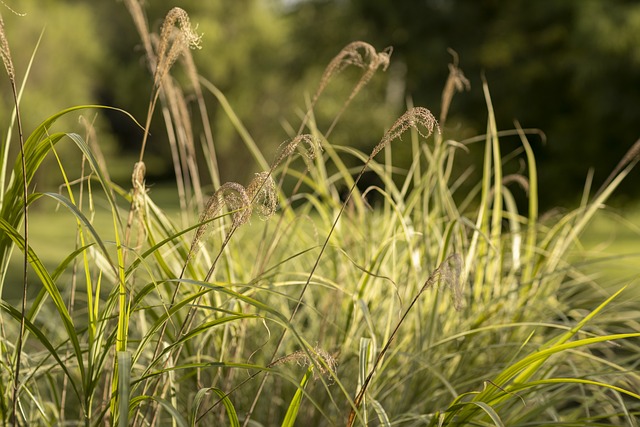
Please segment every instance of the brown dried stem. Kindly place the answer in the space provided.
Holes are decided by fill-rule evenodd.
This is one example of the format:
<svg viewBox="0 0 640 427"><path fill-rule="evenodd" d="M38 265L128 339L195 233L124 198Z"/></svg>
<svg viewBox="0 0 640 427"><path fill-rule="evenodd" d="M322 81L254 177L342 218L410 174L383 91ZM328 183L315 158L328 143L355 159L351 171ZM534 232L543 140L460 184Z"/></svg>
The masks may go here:
<svg viewBox="0 0 640 427"><path fill-rule="evenodd" d="M453 63L449 64L449 74L443 90L442 96L440 118L440 125L444 127L444 126L452 99L455 93L470 90L470 83L462 71L458 66L459 58L457 53L452 49L448 49L448 51L453 57Z"/></svg>

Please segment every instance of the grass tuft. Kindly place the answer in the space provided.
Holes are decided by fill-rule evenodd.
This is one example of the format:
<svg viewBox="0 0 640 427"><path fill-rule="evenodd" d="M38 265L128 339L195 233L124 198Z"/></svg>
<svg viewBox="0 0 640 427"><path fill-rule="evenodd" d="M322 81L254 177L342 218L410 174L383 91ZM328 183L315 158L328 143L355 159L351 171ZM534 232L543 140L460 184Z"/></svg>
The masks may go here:
<svg viewBox="0 0 640 427"><path fill-rule="evenodd" d="M452 141L445 124L455 96L470 88L454 52L442 97L439 121L428 108L411 105L367 151L335 144L342 115L377 72L390 66L391 48L379 52L363 41L348 44L326 67L297 132L273 153L263 152L218 87L198 76L189 47L201 43L184 9L170 9L158 35L150 33L140 2L125 0L147 55L151 92L139 159L132 166L131 189L112 182L93 131L80 135L52 130L59 117L104 106L78 106L53 114L23 140L23 155L9 161L5 140L2 170L12 170L0 196L0 419L16 425L319 425L450 426L473 425L636 425L640 410L638 363L639 311L629 300L629 287L604 288L575 262L581 235L637 161L640 144L634 144L602 188L592 196L588 186L580 206L568 212L538 213L537 164L525 129L498 130L488 85L483 83L487 120L487 133L464 141ZM211 92L253 156L257 172L247 185L224 181L219 174L203 89ZM178 198L172 206L160 207L156 189L147 185L144 152L156 104L163 115L174 163ZM328 84L338 73L351 66L361 69L328 128L319 130L314 119ZM62 193L28 192L46 155L57 157ZM33 272L29 294L9 295L16 275L8 273L13 250L24 257L20 273ZM467 144L484 142L481 178L470 183L471 171L460 168L458 158L468 154ZM82 159L80 171L68 170L56 147L71 142ZM394 161L395 140L407 139L408 169L400 169ZM193 94L168 75L181 56ZM16 80L7 43L0 30L1 55L10 81ZM53 252L42 228L67 232ZM195 119L206 127L203 139L193 136ZM64 227L52 227L53 213L69 220ZM516 175L506 172L522 157L525 162ZM37 227L27 231L27 207L39 204L28 216ZM528 202L523 212L516 202L519 191ZM206 178L214 187L208 198L202 188ZM201 155L207 156L207 172L198 169ZM376 182L361 189L366 172ZM191 111L187 99L194 99L198 108Z"/></svg>

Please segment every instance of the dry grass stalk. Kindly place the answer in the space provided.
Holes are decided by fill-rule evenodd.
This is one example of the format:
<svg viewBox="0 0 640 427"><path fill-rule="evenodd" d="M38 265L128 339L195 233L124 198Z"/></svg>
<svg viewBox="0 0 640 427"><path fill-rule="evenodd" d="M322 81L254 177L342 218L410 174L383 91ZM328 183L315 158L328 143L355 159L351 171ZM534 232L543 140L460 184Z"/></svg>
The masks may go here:
<svg viewBox="0 0 640 427"><path fill-rule="evenodd" d="M124 0L124 3L132 18L143 44L149 65L153 71L155 69L156 58L153 51L151 39L145 15L143 9L138 0Z"/></svg>
<svg viewBox="0 0 640 427"><path fill-rule="evenodd" d="M296 150L300 152L307 167L307 169L311 169L313 163L311 163L322 150L319 139L309 134L301 134L290 141L281 144L282 149L278 156L271 166L271 170L273 170L278 166L286 159L290 157Z"/></svg>
<svg viewBox="0 0 640 427"><path fill-rule="evenodd" d="M15 82L15 70L13 64L9 46L8 41L6 37L4 26L4 22L0 13L0 55L6 71L9 78L12 83Z"/></svg>
<svg viewBox="0 0 640 427"><path fill-rule="evenodd" d="M313 366L318 372L314 371L314 379L318 379L320 375L329 376L335 372L338 363L335 357L322 348L317 346L307 351L299 350L277 359L268 365L268 367L272 367L284 364L293 363L306 367Z"/></svg>
<svg viewBox="0 0 640 427"><path fill-rule="evenodd" d="M154 86L159 87L160 83L171 67L186 48L200 48L201 37L192 29L188 15L184 10L178 7L174 7L168 12L162 25L157 55L157 65L154 76ZM174 31L177 23L178 31Z"/></svg>
<svg viewBox="0 0 640 427"><path fill-rule="evenodd" d="M191 26L188 15L183 9L175 7L168 12L163 22L159 41L157 43L157 53L154 58L152 46L153 38L148 32L140 5L134 0L128 2L133 19L144 41L145 47L154 76L153 89L147 115L147 120L139 160L142 161L148 137L150 124L157 100L166 81L165 77L174 63L187 48L200 48L200 37Z"/></svg>
<svg viewBox="0 0 640 427"><path fill-rule="evenodd" d="M427 138L432 134L435 128L440 134L440 128L433 114L427 109L423 107L413 107L396 120L389 130L385 134L378 145L372 151L370 158L374 157L392 141L401 136L407 129L414 128L422 137ZM425 128L427 132L422 131L421 127Z"/></svg>
<svg viewBox="0 0 640 427"><path fill-rule="evenodd" d="M190 50L185 50L184 55L181 57L185 67L189 79L194 90L200 113L204 136L204 143L203 147L206 147L206 157L209 170L213 185L216 188L220 186L219 169L217 159L216 150L213 141L213 135L211 130L211 126L197 70Z"/></svg>
<svg viewBox="0 0 640 427"><path fill-rule="evenodd" d="M29 248L29 240L28 189L25 148L25 143L19 106L19 100L15 77L15 72L8 41L6 37L4 23L0 14L0 54L10 82L16 114L16 122L18 130L18 137L20 149L20 160L22 168L22 182L23 186L22 199L22 208L24 239L24 247ZM28 253L25 249L23 259L23 278L20 326L18 337L15 349L15 366L13 374L14 378L11 396L11 412L9 416L9 423L12 425L20 425L19 419L18 401L19 397L23 346L23 341L25 330L27 306L28 286Z"/></svg>
<svg viewBox="0 0 640 427"><path fill-rule="evenodd" d="M457 52L451 49L448 49L449 53L453 56L453 63L449 64L449 75L445 84L443 91L441 104L440 123L443 127L446 120L451 102L453 97L456 92L462 92L463 90L470 91L470 82L464 75L461 69L458 68L458 64L459 58Z"/></svg>
<svg viewBox="0 0 640 427"><path fill-rule="evenodd" d="M181 202L185 201L186 195L194 191L198 209L202 209L203 203L200 180L196 157L196 152L190 114L184 94L178 85L176 85L168 74L163 80L162 86L164 94L163 103L168 111L168 118L165 122L169 136L169 141L172 146L173 163L177 180L180 187ZM183 211L186 211L186 204L182 203Z"/></svg>

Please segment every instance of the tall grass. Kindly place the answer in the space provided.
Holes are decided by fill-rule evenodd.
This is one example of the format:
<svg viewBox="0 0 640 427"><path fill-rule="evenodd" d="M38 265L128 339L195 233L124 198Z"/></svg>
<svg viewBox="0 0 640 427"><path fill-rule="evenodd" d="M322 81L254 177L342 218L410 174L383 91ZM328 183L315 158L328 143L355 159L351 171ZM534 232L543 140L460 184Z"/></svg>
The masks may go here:
<svg viewBox="0 0 640 427"><path fill-rule="evenodd" d="M471 141L447 140L446 118L455 94L470 87L455 58L443 93L439 121L424 107L410 107L367 152L331 143L331 135L350 126L340 121L343 111L390 58L390 49L379 52L364 42L351 43L329 63L296 133L274 154L263 153L214 84L197 76L190 55L185 61L192 82L197 81L198 112L191 117L182 91L169 70L197 39L185 11L174 8L168 14L159 36L150 33L138 1L125 1L143 41L151 75L149 108L130 190L112 183L90 136L52 131L57 118L92 106L73 107L46 119L24 141L24 157L18 158L2 191L0 252L4 290L11 251L20 250L42 286L34 298L0 302L0 412L3 421L23 425L355 425L508 426L557 425L636 425L640 413L637 309L624 302L625 287L611 294L585 278L570 262L570 251L589 222L639 160L634 147L603 188L573 211L544 220L539 217L536 161L525 130L498 131L488 85L482 85L487 105L487 132L479 138L485 145L481 180L469 184L470 173L455 166ZM208 128L204 90L216 97L262 169L249 184L225 182L218 176L212 133L196 148L190 122L201 119ZM150 120L159 104L172 146L181 213L177 219L155 204L145 182L144 156ZM51 270L29 245L26 208L46 198L54 200L78 225L68 236L77 246ZM58 158L63 193L39 193L29 184L45 155L57 156L58 143L74 143L86 165L76 184ZM326 130L315 121L314 109L340 71L353 65L363 71ZM527 176L503 174L503 150L516 142L523 150ZM396 144L410 144L412 157L407 171L395 168L392 155ZM101 197L113 227L108 232L94 227L95 199ZM375 174L384 185L362 188L358 185L365 171ZM524 213L518 210L513 191L526 191L529 205ZM197 152L212 156L206 171L197 171ZM206 201L199 183L205 176L216 188ZM2 38L3 60L11 56ZM3 150L11 143L10 122Z"/></svg>

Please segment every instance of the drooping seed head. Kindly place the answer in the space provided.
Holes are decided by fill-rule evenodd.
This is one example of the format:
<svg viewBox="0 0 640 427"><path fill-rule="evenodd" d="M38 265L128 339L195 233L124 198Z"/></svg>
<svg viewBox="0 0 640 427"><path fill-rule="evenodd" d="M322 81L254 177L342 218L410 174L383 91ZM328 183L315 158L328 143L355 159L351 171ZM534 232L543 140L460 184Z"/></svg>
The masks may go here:
<svg viewBox="0 0 640 427"><path fill-rule="evenodd" d="M201 36L192 29L188 15L184 10L178 7L173 7L167 14L161 28L160 40L158 48L157 59L157 64L154 77L154 86L158 86L171 67L184 50L188 48L200 48ZM176 23L178 28L176 32Z"/></svg>
<svg viewBox="0 0 640 427"><path fill-rule="evenodd" d="M461 69L458 66L458 53L451 49L448 49L449 53L453 56L453 63L449 64L449 75L445 84L442 95L440 122L443 126L446 119L453 96L457 92L462 92L463 90L470 91L470 81L465 76Z"/></svg>
<svg viewBox="0 0 640 427"><path fill-rule="evenodd" d="M371 158L375 157L378 153L392 141L400 137L406 131L411 128L415 129L419 134L425 138L429 137L436 128L439 134L440 130L437 121L431 112L427 109L423 107L413 107L396 120L389 130L385 134L378 145L374 149L371 154Z"/></svg>
<svg viewBox="0 0 640 427"><path fill-rule="evenodd" d="M245 188L240 184L233 182L227 182L222 185L216 193L220 201L226 206L228 210L232 212L232 221L234 226L238 227L248 222L251 215L251 200Z"/></svg>
<svg viewBox="0 0 640 427"><path fill-rule="evenodd" d="M378 53L372 45L362 41L355 41L344 47L332 60L327 66L320 80L319 86L314 96L314 103L324 90L333 76L340 72L348 66L355 66L367 70L359 83L360 87L366 84L371 77L380 66L385 71L389 65L392 48L389 47Z"/></svg>
<svg viewBox="0 0 640 427"><path fill-rule="evenodd" d="M302 134L287 142L280 145L283 147L276 160L272 165L272 169L275 169L280 163L293 154L296 150L300 152L308 169L311 169L313 159L315 159L318 153L322 152L322 148L319 139L309 134Z"/></svg>
<svg viewBox="0 0 640 427"><path fill-rule="evenodd" d="M252 203L254 210L259 214L262 219L266 219L272 216L276 210L278 202L275 182L269 172L262 172L254 174L255 176L246 189L248 196Z"/></svg>
<svg viewBox="0 0 640 427"><path fill-rule="evenodd" d="M276 366L293 362L301 366L310 366L312 365L317 368L317 372L314 372L314 379L319 379L319 374L329 376L335 372L338 363L333 355L316 345L314 348L307 349L309 351L299 350L277 359L272 362L269 366L270 367Z"/></svg>

